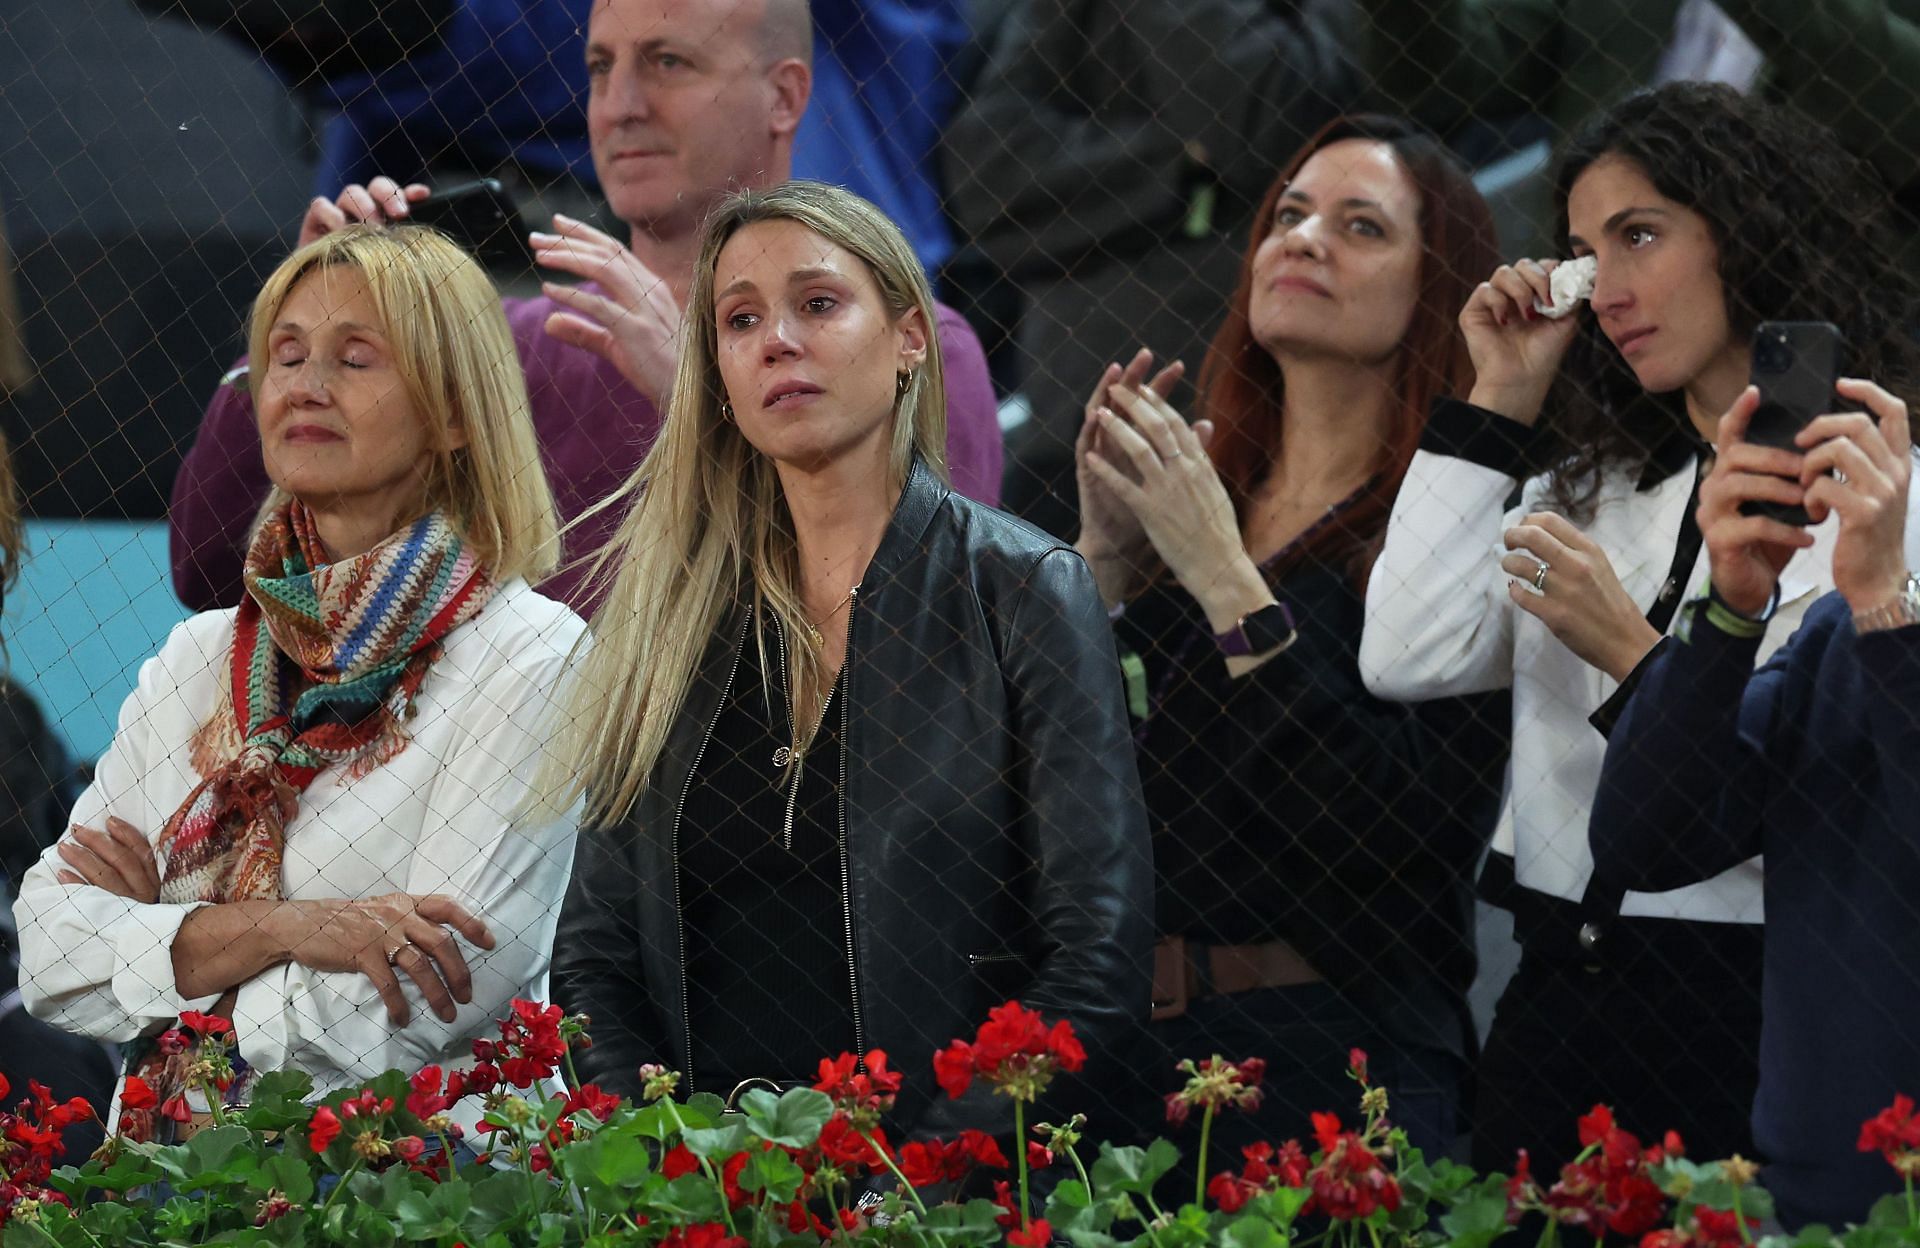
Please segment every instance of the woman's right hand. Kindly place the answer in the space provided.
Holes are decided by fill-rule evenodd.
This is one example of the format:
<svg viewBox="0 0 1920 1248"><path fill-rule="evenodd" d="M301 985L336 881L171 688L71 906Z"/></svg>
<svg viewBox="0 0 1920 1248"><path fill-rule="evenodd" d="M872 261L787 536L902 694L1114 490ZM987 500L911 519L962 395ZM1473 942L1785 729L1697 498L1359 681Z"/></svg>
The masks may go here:
<svg viewBox="0 0 1920 1248"><path fill-rule="evenodd" d="M303 246L354 223L367 222L379 224L407 218L411 204L427 197L430 192L426 185L417 183L402 186L389 177L379 176L366 185L356 184L348 185L333 202L319 196L312 200L301 223L297 246Z"/></svg>
<svg viewBox="0 0 1920 1248"><path fill-rule="evenodd" d="M1718 422L1714 466L1701 483L1696 518L1709 557L1711 585L1722 600L1742 615L1756 616L1764 610L1775 589L1779 574L1796 550L1813 545L1813 536L1805 529L1767 516L1742 514L1741 504L1754 500L1794 507L1807 502L1807 490L1800 480L1805 455L1744 440L1752 416L1759 405L1759 390L1749 385Z"/></svg>
<svg viewBox="0 0 1920 1248"><path fill-rule="evenodd" d="M1109 405L1112 386L1150 389L1164 400L1170 396L1186 370L1178 360L1152 373L1154 354L1143 346L1124 369L1118 364L1107 365L1084 407L1082 428L1075 443L1075 465L1082 527L1075 547L1087 561L1104 600L1111 607L1128 598L1144 578L1145 566L1155 558L1144 527L1139 520L1090 469L1088 456L1102 450L1098 413ZM1108 455L1109 462L1124 462L1124 456Z"/></svg>
<svg viewBox="0 0 1920 1248"><path fill-rule="evenodd" d="M492 949L495 942L485 923L447 896L395 893L364 899L290 902L292 923L287 942L292 961L320 972L359 971L374 983L395 1027L407 1026L411 1012L397 975L403 971L414 981L437 1017L448 1023L456 1018L456 1005L472 1002L472 975L452 935L454 930L481 949Z"/></svg>
<svg viewBox="0 0 1920 1248"><path fill-rule="evenodd" d="M1550 273L1560 262L1524 260L1502 267L1475 289L1458 320L1476 373L1469 402L1530 426L1535 422L1563 358L1579 327L1578 311L1555 320L1534 311L1534 301L1551 302Z"/></svg>

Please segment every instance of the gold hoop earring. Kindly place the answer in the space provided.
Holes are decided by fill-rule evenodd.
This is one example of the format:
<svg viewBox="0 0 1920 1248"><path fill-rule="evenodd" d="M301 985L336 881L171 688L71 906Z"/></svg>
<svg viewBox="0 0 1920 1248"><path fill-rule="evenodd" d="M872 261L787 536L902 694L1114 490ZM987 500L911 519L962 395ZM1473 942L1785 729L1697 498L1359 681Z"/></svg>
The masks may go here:
<svg viewBox="0 0 1920 1248"><path fill-rule="evenodd" d="M723 401L720 407L720 413L723 419L727 423L735 423L736 419L734 411L731 406L730 401Z"/></svg>
<svg viewBox="0 0 1920 1248"><path fill-rule="evenodd" d="M896 402L904 397L910 388L915 378L915 369L904 369L897 374L896 395Z"/></svg>

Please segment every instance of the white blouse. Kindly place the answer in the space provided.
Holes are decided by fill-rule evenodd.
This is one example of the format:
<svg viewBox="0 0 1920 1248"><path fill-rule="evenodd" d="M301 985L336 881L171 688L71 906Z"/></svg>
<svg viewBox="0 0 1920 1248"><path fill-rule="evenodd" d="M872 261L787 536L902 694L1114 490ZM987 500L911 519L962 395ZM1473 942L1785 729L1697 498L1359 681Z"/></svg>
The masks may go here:
<svg viewBox="0 0 1920 1248"><path fill-rule="evenodd" d="M470 1039L487 1034L515 997L542 998L557 920L571 870L579 811L531 816L522 811L547 752L570 652L587 631L575 613L516 580L503 585L475 617L451 631L419 691L406 749L359 780L334 767L315 778L286 829L282 882L287 899L361 898L396 892L448 895L484 919L497 944L485 952L454 935L472 972L473 998L449 1024L435 1016L407 975L398 976L413 1011L408 1027L394 1028L372 982L360 972L318 972L296 964L277 965L239 986L233 1020L241 1054L256 1070L299 1069L312 1075L317 1096L394 1068L413 1070L428 1063L471 1064ZM24 876L17 901L23 999L32 1015L71 1032L119 1042L163 1029L184 1009L206 1009L219 995L183 998L176 986L170 951L183 918L201 904L141 904L99 888L58 883L63 863L54 847ZM177 626L121 708L117 733L72 813L73 823L101 830L114 814L154 839L200 778L189 762L191 738L215 708L234 633L234 610L198 614Z"/></svg>
<svg viewBox="0 0 1920 1248"><path fill-rule="evenodd" d="M1519 482L1506 472L1424 449L1415 455L1394 507L1383 549L1369 583L1360 665L1367 687L1380 698L1413 701L1510 688L1513 731L1505 794L1492 849L1513 856L1516 880L1528 888L1568 900L1580 900L1593 869L1587 827L1607 744L1588 719L1615 691L1619 684L1566 649L1540 620L1514 606L1508 595L1509 576L1500 568L1504 531L1532 511L1547 510L1545 475L1526 480L1517 508L1504 507ZM1623 587L1643 612L1653 605L1668 577L1697 470L1697 462L1646 490L1619 472L1604 478L1592 519L1578 527L1606 552ZM1701 883L1658 894L1626 893L1622 915L1745 923L1762 923L1761 863L1758 857ZM1761 646L1763 659L1787 640L1812 602L1833 588L1831 564L1839 519L1831 517L1811 530L1815 544L1795 553L1780 575L1780 601ZM1696 597L1708 572L1705 547L1676 593ZM1920 569L1920 509L1909 509L1907 540L1909 565Z"/></svg>

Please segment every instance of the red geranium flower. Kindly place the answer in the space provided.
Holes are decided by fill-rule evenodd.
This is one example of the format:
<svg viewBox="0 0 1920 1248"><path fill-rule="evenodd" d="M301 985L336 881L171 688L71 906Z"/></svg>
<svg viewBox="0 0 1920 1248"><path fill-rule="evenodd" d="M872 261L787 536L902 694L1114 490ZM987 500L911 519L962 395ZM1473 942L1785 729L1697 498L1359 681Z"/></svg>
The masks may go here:
<svg viewBox="0 0 1920 1248"><path fill-rule="evenodd" d="M1016 1229L1008 1231L1007 1243L1015 1248L1048 1248L1052 1241L1053 1235L1049 1223L1044 1219L1033 1219L1024 1230Z"/></svg>
<svg viewBox="0 0 1920 1248"><path fill-rule="evenodd" d="M936 1078L944 1091L955 1100L965 1093L976 1075L993 1084L998 1092L1031 1103L1042 1093L1057 1071L1078 1072L1085 1063L1086 1053L1066 1019L1047 1026L1041 1016L1012 1000L994 1008L972 1042L957 1040L933 1057Z"/></svg>
<svg viewBox="0 0 1920 1248"><path fill-rule="evenodd" d="M323 1152L339 1135L342 1124L332 1108L322 1106L316 1109L309 1122L309 1144L315 1153Z"/></svg>
<svg viewBox="0 0 1920 1248"><path fill-rule="evenodd" d="M1916 1118L1914 1100L1903 1094L1897 1094L1891 1105L1863 1123L1858 1142L1858 1150L1862 1152L1879 1151L1889 1164L1899 1168L1913 1163L1905 1160L1920 1152L1920 1118Z"/></svg>
<svg viewBox="0 0 1920 1248"><path fill-rule="evenodd" d="M677 1145L662 1158L661 1167L661 1174L670 1181L696 1172L700 1169L698 1158L684 1145Z"/></svg>
<svg viewBox="0 0 1920 1248"><path fill-rule="evenodd" d="M145 1081L138 1076L130 1075L126 1079L122 1091L121 1100L123 1108L131 1110L148 1110L158 1106L158 1096Z"/></svg>
<svg viewBox="0 0 1920 1248"><path fill-rule="evenodd" d="M703 1223L675 1229L660 1242L660 1248L746 1248L747 1242L744 1238L729 1235L723 1225L718 1223Z"/></svg>
<svg viewBox="0 0 1920 1248"><path fill-rule="evenodd" d="M1320 1213L1336 1220L1363 1220L1377 1209L1398 1210L1402 1196L1396 1179L1360 1136L1343 1130L1337 1115L1312 1113L1316 1136L1321 1146L1321 1160L1306 1176L1313 1193L1313 1205Z"/></svg>

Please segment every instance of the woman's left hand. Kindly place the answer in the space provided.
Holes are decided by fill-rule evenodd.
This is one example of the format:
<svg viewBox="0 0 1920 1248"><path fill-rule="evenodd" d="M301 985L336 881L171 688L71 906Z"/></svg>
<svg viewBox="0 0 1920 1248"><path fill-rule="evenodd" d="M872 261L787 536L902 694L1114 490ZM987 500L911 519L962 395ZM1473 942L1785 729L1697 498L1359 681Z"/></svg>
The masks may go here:
<svg viewBox="0 0 1920 1248"><path fill-rule="evenodd" d="M69 867L58 872L57 878L62 884L94 886L143 904L157 902L160 878L154 853L146 837L124 820L109 816L105 832L75 824L57 850Z"/></svg>
<svg viewBox="0 0 1920 1248"><path fill-rule="evenodd" d="M1911 470L1909 415L1907 405L1871 381L1845 378L1835 387L1842 396L1865 405L1870 411L1824 415L1809 423L1795 439L1805 449L1800 478L1808 514L1816 524L1837 513L1840 523L1833 554L1833 582L1856 614L1887 604L1901 591L1908 571L1904 542Z"/></svg>
<svg viewBox="0 0 1920 1248"><path fill-rule="evenodd" d="M1501 568L1510 576L1509 595L1516 606L1541 620L1562 644L1584 661L1622 682L1660 638L1621 584L1605 551L1561 515L1536 511L1505 532L1504 541L1510 553L1501 558Z"/></svg>
<svg viewBox="0 0 1920 1248"><path fill-rule="evenodd" d="M1151 389L1114 385L1108 393L1112 406L1097 409L1103 445L1122 454L1131 474L1096 450L1087 455L1088 468L1117 499L1134 513L1163 562L1195 598L1205 603L1214 584L1226 580L1237 562L1246 558L1233 503L1205 450L1213 432L1210 421L1191 427L1167 401Z"/></svg>

